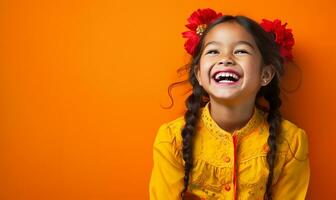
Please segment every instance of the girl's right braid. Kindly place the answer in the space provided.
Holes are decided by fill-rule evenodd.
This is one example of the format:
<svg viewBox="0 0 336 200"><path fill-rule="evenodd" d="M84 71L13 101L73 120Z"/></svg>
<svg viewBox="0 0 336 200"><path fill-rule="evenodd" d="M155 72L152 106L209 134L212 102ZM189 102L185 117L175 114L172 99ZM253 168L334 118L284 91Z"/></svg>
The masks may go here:
<svg viewBox="0 0 336 200"><path fill-rule="evenodd" d="M192 73L190 77L190 81L193 87L193 92L187 99L185 103L186 103L187 110L184 117L185 119L185 125L182 130L182 134L183 142L182 140L183 146L182 151L185 164L184 188L181 194L182 200L186 199L185 198L185 194L187 190L189 182L189 175L191 170L193 166L192 164L193 162L192 154L193 146L192 141L193 143L193 137L196 132L196 128L199 118L199 112L202 102L202 88L199 84L194 74Z"/></svg>

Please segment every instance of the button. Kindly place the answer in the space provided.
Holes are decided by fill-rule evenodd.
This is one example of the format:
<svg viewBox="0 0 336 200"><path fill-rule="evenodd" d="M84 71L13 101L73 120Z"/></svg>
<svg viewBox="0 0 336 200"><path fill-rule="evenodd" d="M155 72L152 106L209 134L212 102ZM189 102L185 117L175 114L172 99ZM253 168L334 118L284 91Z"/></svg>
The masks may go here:
<svg viewBox="0 0 336 200"><path fill-rule="evenodd" d="M228 162L226 163L230 162L230 157L226 156L225 158L225 162Z"/></svg>
<svg viewBox="0 0 336 200"><path fill-rule="evenodd" d="M264 152L268 152L270 150L268 144L265 144L263 148Z"/></svg>
<svg viewBox="0 0 336 200"><path fill-rule="evenodd" d="M229 191L231 189L229 184L228 183L225 187L225 190Z"/></svg>

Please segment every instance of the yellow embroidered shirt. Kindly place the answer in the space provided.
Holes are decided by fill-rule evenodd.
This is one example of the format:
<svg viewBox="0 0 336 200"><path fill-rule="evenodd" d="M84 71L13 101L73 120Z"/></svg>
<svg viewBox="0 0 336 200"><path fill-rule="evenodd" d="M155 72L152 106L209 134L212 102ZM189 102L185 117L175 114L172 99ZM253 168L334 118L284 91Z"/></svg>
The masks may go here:
<svg viewBox="0 0 336 200"><path fill-rule="evenodd" d="M188 193L207 200L215 199L222 200L262 200L264 195L269 171L266 156L269 149L267 142L269 127L266 120L267 114L255 107L253 115L246 125L232 134L220 128L210 115L208 102L205 107L201 108L201 115L197 128L197 132L194 137L193 162L188 189ZM304 130L287 120L283 119L281 135L276 144L277 148L272 187L273 200L304 200L307 192L310 176L310 170L308 154L308 139ZM184 117L182 116L172 121L162 124L159 128L153 146L153 166L149 186L150 200L180 200L180 194L184 187L184 161L182 157L182 141L181 130L185 124Z"/></svg>

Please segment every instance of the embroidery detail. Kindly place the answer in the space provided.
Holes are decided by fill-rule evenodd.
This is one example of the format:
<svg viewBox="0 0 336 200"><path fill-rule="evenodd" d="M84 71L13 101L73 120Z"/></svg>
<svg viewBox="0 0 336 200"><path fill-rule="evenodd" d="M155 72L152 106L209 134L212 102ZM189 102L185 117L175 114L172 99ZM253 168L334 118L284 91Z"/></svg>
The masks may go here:
<svg viewBox="0 0 336 200"><path fill-rule="evenodd" d="M217 167L228 167L233 168L233 161L225 162L225 158L234 153L228 151L231 149L226 145L230 142L228 140L224 141L225 140L220 140L213 138L209 137L207 142L205 143L202 139L201 144L201 150L200 157L204 160Z"/></svg>
<svg viewBox="0 0 336 200"><path fill-rule="evenodd" d="M197 177L194 181L193 183L205 189L219 193L222 191L222 186L215 186L208 183L207 184L207 179L205 178L209 178L204 175Z"/></svg>
<svg viewBox="0 0 336 200"><path fill-rule="evenodd" d="M200 186L193 183L192 183L190 184L189 185L189 189L186 194L188 195L187 198L188 196L187 200L216 200L220 199L220 197L221 195L215 192L209 191L206 189Z"/></svg>
<svg viewBox="0 0 336 200"><path fill-rule="evenodd" d="M245 195L249 195L245 197L249 199L251 199L249 198L256 199L262 197L263 193L264 193L269 171L266 165L267 165L266 156L259 156L259 157L252 159L250 159L242 164L239 165L239 172L238 183L239 181L238 187L238 191L246 191L248 192L243 194ZM256 164L256 163L260 163L259 164L263 163L261 166Z"/></svg>
<svg viewBox="0 0 336 200"><path fill-rule="evenodd" d="M210 131L210 132L215 138L220 139L222 140L227 138L227 137L232 134L222 129L212 118L210 113L209 106L210 102L207 102L205 106L202 108L201 113L201 117L203 122ZM249 133L250 133L255 129L257 128L260 123L264 120L264 112L256 107L254 107L254 112L251 118L246 125L242 128L236 131L238 136L238 140L239 140Z"/></svg>
<svg viewBox="0 0 336 200"><path fill-rule="evenodd" d="M212 192L220 193L224 190L224 185L232 182L232 168L225 168L227 167L221 168L217 167L210 164L205 161L198 159L195 163L195 169L194 167L191 173L191 183L196 186L200 188L208 190Z"/></svg>

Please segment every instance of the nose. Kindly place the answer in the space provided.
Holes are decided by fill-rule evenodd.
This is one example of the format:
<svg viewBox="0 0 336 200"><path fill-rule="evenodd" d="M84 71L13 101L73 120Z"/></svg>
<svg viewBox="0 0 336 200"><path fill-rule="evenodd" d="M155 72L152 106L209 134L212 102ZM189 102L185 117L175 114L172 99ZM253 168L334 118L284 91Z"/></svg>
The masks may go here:
<svg viewBox="0 0 336 200"><path fill-rule="evenodd" d="M234 60L233 60L230 58L225 58L227 59L223 59L218 62L218 65L220 65L224 64L225 66L230 65L234 65L235 64Z"/></svg>

